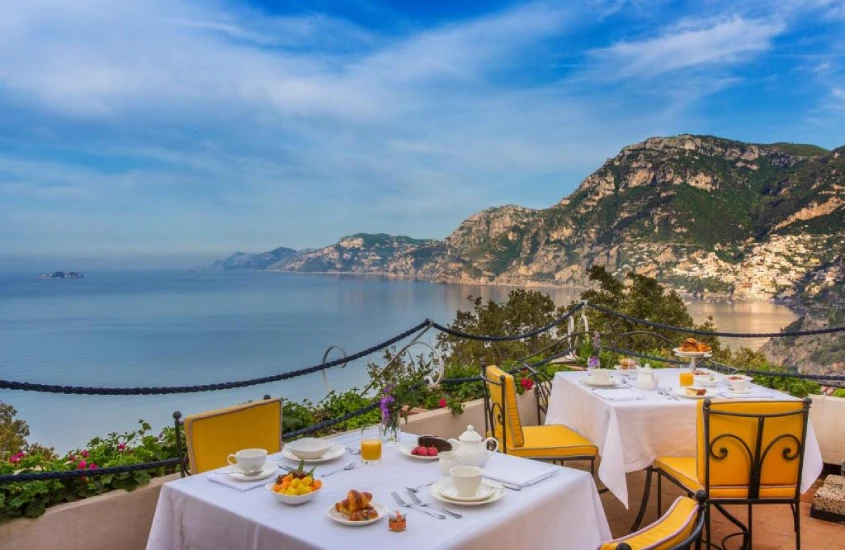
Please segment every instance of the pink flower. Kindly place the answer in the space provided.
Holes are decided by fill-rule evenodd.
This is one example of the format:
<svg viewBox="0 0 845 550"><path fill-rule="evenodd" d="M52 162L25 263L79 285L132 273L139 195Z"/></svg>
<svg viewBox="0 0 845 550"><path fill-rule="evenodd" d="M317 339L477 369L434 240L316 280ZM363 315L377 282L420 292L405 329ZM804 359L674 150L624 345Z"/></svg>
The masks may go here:
<svg viewBox="0 0 845 550"><path fill-rule="evenodd" d="M13 464L20 462L20 458L16 455L14 455L9 458L9 462Z"/></svg>
<svg viewBox="0 0 845 550"><path fill-rule="evenodd" d="M70 462L75 462L77 459L77 457L73 454L69 454L68 456L68 460L72 461Z"/></svg>
<svg viewBox="0 0 845 550"><path fill-rule="evenodd" d="M97 469L98 467L95 463L91 463L88 468L91 470Z"/></svg>
<svg viewBox="0 0 845 550"><path fill-rule="evenodd" d="M77 469L85 469L87 468L87 464L85 460L81 460L77 465Z"/></svg>
<svg viewBox="0 0 845 550"><path fill-rule="evenodd" d="M90 453L86 450L82 450L80 454L81 454L82 457L87 458L88 458L89 454Z"/></svg>
<svg viewBox="0 0 845 550"><path fill-rule="evenodd" d="M126 447L125 443L120 443L118 446L118 450L120 451L124 451L126 448Z"/></svg>
<svg viewBox="0 0 845 550"><path fill-rule="evenodd" d="M438 403L439 407L442 408L446 407L447 403L445 398L441 398Z"/></svg>
<svg viewBox="0 0 845 550"><path fill-rule="evenodd" d="M524 379L525 382L524 386L526 390L530 390L533 388L534 384L534 383L532 380L528 379Z"/></svg>

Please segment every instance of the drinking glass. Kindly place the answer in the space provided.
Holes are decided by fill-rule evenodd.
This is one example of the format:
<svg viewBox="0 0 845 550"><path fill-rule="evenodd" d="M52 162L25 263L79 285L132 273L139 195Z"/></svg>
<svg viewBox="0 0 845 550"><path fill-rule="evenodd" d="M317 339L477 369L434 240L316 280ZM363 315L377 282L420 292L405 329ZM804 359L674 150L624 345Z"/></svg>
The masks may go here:
<svg viewBox="0 0 845 550"><path fill-rule="evenodd" d="M684 370L680 372L679 377L679 382L681 387L688 387L694 385L694 377L693 372Z"/></svg>
<svg viewBox="0 0 845 550"><path fill-rule="evenodd" d="M360 433L360 443L361 459L364 464L379 464L382 452L382 443L379 429L376 427L364 427Z"/></svg>

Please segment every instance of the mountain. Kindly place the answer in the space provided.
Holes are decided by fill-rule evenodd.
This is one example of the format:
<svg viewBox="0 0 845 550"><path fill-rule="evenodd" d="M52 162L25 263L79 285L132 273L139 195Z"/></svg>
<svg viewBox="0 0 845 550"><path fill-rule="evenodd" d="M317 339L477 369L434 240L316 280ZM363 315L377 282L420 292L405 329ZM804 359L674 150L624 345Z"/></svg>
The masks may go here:
<svg viewBox="0 0 845 550"><path fill-rule="evenodd" d="M294 257L299 253L296 250L284 247L280 247L267 252L255 254L240 252L236 252L225 259L214 262L210 267L211 269L226 270L264 270L272 268L277 264Z"/></svg>
<svg viewBox="0 0 845 550"><path fill-rule="evenodd" d="M790 296L810 272L841 257L845 248L845 148L829 151L815 146L789 143L751 144L709 136L682 135L668 138L653 138L627 147L584 180L572 194L548 209L531 209L519 206L493 207L471 216L443 241L363 234L342 238L337 244L278 262L271 269L314 272L378 273L441 282L526 285L577 285L585 283L586 268L597 263L620 275L630 270L655 277L679 289L699 294L717 293L738 298L761 299Z"/></svg>

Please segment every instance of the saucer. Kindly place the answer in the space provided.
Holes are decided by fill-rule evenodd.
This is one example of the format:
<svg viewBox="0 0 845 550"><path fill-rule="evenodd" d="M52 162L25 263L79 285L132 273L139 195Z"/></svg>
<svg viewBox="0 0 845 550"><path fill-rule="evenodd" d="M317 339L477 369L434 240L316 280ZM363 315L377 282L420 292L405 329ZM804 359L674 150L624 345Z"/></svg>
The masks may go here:
<svg viewBox="0 0 845 550"><path fill-rule="evenodd" d="M690 395L685 392L683 388L676 388L672 393L677 396L682 397L689 399L699 399L712 398L718 395L718 392L713 388L706 388L706 393L702 395ZM705 389L704 387L699 389Z"/></svg>
<svg viewBox="0 0 845 550"><path fill-rule="evenodd" d="M580 379L584 384L593 387L611 387L616 385L620 380L614 376L610 376L608 380L600 380L596 378L591 375L588 375Z"/></svg>
<svg viewBox="0 0 845 550"><path fill-rule="evenodd" d="M727 390L729 394L738 395L746 395L751 393L751 389L752 388L748 387L741 391L730 387Z"/></svg>
<svg viewBox="0 0 845 550"><path fill-rule="evenodd" d="M275 474L278 470L278 466L274 463L267 461L259 474L253 475L248 475L239 471L232 471L226 472L231 479L238 481L249 482L263 480L268 478Z"/></svg>
<svg viewBox="0 0 845 550"><path fill-rule="evenodd" d="M483 479L476 495L469 497L459 496L451 479L446 478L440 480L432 485L429 492L437 499L445 503L467 506L477 506L491 503L501 499L504 495L505 491L503 486L497 482L487 479Z"/></svg>
<svg viewBox="0 0 845 550"><path fill-rule="evenodd" d="M346 452L346 446L337 443L333 443L332 445L321 457L313 459L300 459L289 450L286 447L282 449L281 456L286 459L299 463L302 460L306 463L319 463L331 461L343 456Z"/></svg>
<svg viewBox="0 0 845 550"><path fill-rule="evenodd" d="M371 524L378 521L387 514L387 509L385 505L371 501L370 505L374 508L378 515L377 517L369 520L357 521L349 521L344 514L336 509L334 504L327 510L326 515L331 519L341 524L351 526L362 526Z"/></svg>

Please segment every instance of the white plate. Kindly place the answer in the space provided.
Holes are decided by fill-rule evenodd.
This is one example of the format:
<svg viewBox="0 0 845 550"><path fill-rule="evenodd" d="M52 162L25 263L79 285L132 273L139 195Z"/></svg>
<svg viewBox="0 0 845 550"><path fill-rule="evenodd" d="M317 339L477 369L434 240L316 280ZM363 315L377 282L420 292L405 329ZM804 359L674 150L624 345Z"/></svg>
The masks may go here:
<svg viewBox="0 0 845 550"><path fill-rule="evenodd" d="M712 352L689 352L681 351L679 347L672 350L677 357L696 358L708 358L712 356Z"/></svg>
<svg viewBox="0 0 845 550"><path fill-rule="evenodd" d="M439 459L439 455L437 456L419 456L411 454L411 450L419 445L412 446L408 446L400 444L397 449L404 455L412 459L431 462L432 461L436 461Z"/></svg>
<svg viewBox="0 0 845 550"><path fill-rule="evenodd" d="M673 390L673 394L682 397L690 399L699 399L712 398L718 395L718 393L715 389L711 388L706 388L706 393L703 395L689 395L681 388L677 388Z"/></svg>
<svg viewBox="0 0 845 550"><path fill-rule="evenodd" d="M611 387L616 385L621 380L611 375L608 381L601 381L597 379L591 375L588 375L580 379L584 384L593 387Z"/></svg>
<svg viewBox="0 0 845 550"><path fill-rule="evenodd" d="M505 493L504 487L500 484L494 481L486 479L482 479L482 484L492 487L493 491L488 498L481 500L468 501L460 500L453 500L441 494L439 487L445 482L451 483L451 479L445 479L437 482L431 486L430 491L431 495L438 500L444 503L463 506L480 506L492 503L501 499Z"/></svg>
<svg viewBox="0 0 845 550"><path fill-rule="evenodd" d="M729 374L724 376L724 378L728 383L732 382L730 377L737 377L744 380L748 382L750 382L754 379L752 377L745 375L733 374Z"/></svg>
<svg viewBox="0 0 845 550"><path fill-rule="evenodd" d="M747 388L743 391L739 391L729 387L727 391L728 394L733 395L747 395L751 393L751 387Z"/></svg>
<svg viewBox="0 0 845 550"><path fill-rule="evenodd" d="M320 458L314 459L300 459L289 450L286 447L282 449L281 453L282 457L298 463L302 460L306 463L319 463L331 461L343 456L346 452L346 447L335 442Z"/></svg>
<svg viewBox="0 0 845 550"><path fill-rule="evenodd" d="M250 482L262 480L272 476L278 471L278 466L274 463L266 462L260 474L256 475L247 475L241 472L234 471L234 470L227 472L228 476L233 480L245 482Z"/></svg>
<svg viewBox="0 0 845 550"><path fill-rule="evenodd" d="M469 502L476 502L488 500L492 497L497 489L494 484L499 484L483 479L476 494L469 497L461 496L458 492L451 479L447 478L438 481L432 488L432 491L437 491L441 497L449 501L462 503Z"/></svg>
<svg viewBox="0 0 845 550"><path fill-rule="evenodd" d="M376 511L378 513L378 517L369 520L359 521L349 521L344 514L336 510L334 504L327 510L326 515L333 520L344 525L353 526L362 526L371 524L377 522L387 514L387 508L383 505L377 502L371 501L370 504Z"/></svg>

